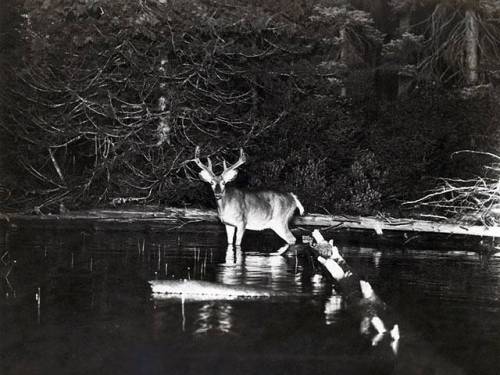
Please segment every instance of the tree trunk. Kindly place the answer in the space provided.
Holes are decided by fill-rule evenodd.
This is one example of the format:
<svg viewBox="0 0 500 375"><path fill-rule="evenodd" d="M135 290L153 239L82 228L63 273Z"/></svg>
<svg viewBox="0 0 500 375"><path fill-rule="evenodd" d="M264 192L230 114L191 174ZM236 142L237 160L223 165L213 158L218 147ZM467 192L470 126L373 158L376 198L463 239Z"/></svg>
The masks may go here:
<svg viewBox="0 0 500 375"><path fill-rule="evenodd" d="M404 33L409 31L410 29L411 15L411 11L409 11L404 14L401 17L399 21L399 30L401 34L405 34Z"/></svg>
<svg viewBox="0 0 500 375"><path fill-rule="evenodd" d="M404 13L401 17L399 21L399 29L401 36L405 33L410 31L411 20L412 10L410 9ZM408 92L411 84L411 80L406 76L402 76L400 73L398 76L398 89L397 96L400 97L406 95Z"/></svg>
<svg viewBox="0 0 500 375"><path fill-rule="evenodd" d="M467 83L471 85L477 84L478 80L478 68L479 62L478 47L479 33L478 24L474 10L468 9L465 14L466 30L465 40L466 70L466 75Z"/></svg>
<svg viewBox="0 0 500 375"><path fill-rule="evenodd" d="M341 42L339 58L340 63L343 64L347 65L348 49L346 38L346 33L345 26L343 26L340 31L339 34ZM346 97L347 95L347 90L345 86L345 82L343 82L343 87L342 85L340 96L342 97Z"/></svg>

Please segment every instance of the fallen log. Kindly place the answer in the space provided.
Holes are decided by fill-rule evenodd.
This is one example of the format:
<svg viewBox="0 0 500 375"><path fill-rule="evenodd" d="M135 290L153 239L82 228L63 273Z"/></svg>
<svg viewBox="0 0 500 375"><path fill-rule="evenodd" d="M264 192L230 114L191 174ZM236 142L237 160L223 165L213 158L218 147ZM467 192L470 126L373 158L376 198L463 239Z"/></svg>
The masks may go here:
<svg viewBox="0 0 500 375"><path fill-rule="evenodd" d="M329 227L355 229L365 229L374 230L377 234L381 234L385 231L416 232L422 232L477 236L500 237L500 226L491 227L479 225L471 225L444 223L425 220L405 219L396 219L373 217L338 216L332 215L309 214L301 217L295 217L293 223L299 225Z"/></svg>
<svg viewBox="0 0 500 375"><path fill-rule="evenodd" d="M335 288L345 300L346 308L360 319L360 333L368 337L374 332L371 341L372 346L385 348L384 343L388 343L394 355L394 367L389 371L383 371L386 373L407 375L428 372L443 374L466 374L463 370L439 354L435 349L432 344L422 339L421 334L415 331L407 324L403 323L404 333L400 332L400 324L399 319L394 325L394 313L376 294L369 283L360 279L354 270L350 268L332 241L327 242L319 231L315 230L312 235L317 242L311 248L318 260L337 283ZM335 313L341 304L332 296L332 301L327 301L324 314ZM393 328L388 325L389 321Z"/></svg>
<svg viewBox="0 0 500 375"><path fill-rule="evenodd" d="M388 218L382 217L370 217L335 215L311 214L301 216L295 216L292 220L292 225L303 226L342 229L373 230L379 235L386 231L409 232L419 232L490 237L500 237L500 226L470 225L447 223L425 220ZM124 223L138 222L153 223L185 224L193 222L219 222L217 211L210 209L182 208L169 208L161 209L151 206L143 206L124 209L97 209L67 212L58 214L38 215L31 214L9 213L0 214L0 222L44 221L89 220L101 222Z"/></svg>
<svg viewBox="0 0 500 375"><path fill-rule="evenodd" d="M386 304L376 295L369 282L361 279L357 274L347 263L331 239L328 243L318 230L314 230L312 235L316 242L311 249L317 256L317 260L321 263L336 282L335 288L345 300L348 309L360 318L360 333L364 335L369 335L372 327L375 333L371 340L374 347L382 340L384 336L389 336L391 341L390 345L394 353L397 354L400 334L398 324L394 324L392 329L388 330L386 326L388 311Z"/></svg>

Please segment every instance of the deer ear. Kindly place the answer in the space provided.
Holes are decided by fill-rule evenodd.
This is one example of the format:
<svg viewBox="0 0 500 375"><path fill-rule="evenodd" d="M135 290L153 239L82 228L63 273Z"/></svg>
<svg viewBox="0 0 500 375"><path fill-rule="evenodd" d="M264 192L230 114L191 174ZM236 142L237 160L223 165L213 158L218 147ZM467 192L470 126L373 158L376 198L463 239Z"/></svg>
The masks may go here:
<svg viewBox="0 0 500 375"><path fill-rule="evenodd" d="M235 169L225 172L222 176L224 181L225 182L227 183L233 180L237 177L238 173L239 172Z"/></svg>
<svg viewBox="0 0 500 375"><path fill-rule="evenodd" d="M203 170L199 172L199 176L201 179L202 180L208 183L210 183L212 181L212 177L208 171L204 170Z"/></svg>

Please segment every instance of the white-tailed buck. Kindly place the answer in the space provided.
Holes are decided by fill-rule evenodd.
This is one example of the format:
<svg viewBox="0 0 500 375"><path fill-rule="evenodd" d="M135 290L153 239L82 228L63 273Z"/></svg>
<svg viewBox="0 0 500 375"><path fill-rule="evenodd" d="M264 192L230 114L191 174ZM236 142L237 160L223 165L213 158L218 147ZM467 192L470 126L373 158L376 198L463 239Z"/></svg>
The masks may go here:
<svg viewBox="0 0 500 375"><path fill-rule="evenodd" d="M238 173L237 168L246 162L246 157L242 149L240 149L240 156L237 162L228 167L225 160L223 161L224 171L218 176L213 173L211 159L207 158L207 166L201 162L199 157L200 147L196 147L194 162L201 168L199 175L202 180L210 184L214 193L217 203L219 217L222 223L225 224L228 244L241 245L243 235L246 229L259 231L266 229L271 229L289 244L294 244L297 240L288 228L288 223L297 208L302 216L304 209L294 193L283 193L269 190L259 191L254 191L227 186L225 185L235 179ZM234 239L236 230L236 239Z"/></svg>

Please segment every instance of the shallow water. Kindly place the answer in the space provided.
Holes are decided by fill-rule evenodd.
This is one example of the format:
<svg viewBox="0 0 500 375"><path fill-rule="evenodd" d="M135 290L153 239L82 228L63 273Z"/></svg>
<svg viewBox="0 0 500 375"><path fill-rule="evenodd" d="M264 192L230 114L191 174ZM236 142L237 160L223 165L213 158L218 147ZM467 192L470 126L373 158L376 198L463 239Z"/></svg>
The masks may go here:
<svg viewBox="0 0 500 375"><path fill-rule="evenodd" d="M9 228L0 239L0 254L8 250L7 264L16 261L7 280L0 280L0 374L197 374L256 373L272 374L497 374L500 364L500 258L482 260L475 254L462 251L458 242L456 252L420 251L339 246L352 268L367 278L390 311L389 330L396 322L402 331L396 352L391 346L389 337L372 346L373 334L360 335L360 314L340 296L334 293L329 280L312 276L321 269L307 255L284 257L271 255L281 244L274 237L257 234L248 237L242 252L228 251L221 227L215 226L192 226L163 232L93 231L82 228ZM183 278L235 285L250 285L289 293L289 297L228 301L153 300L146 280Z"/></svg>

